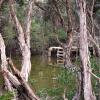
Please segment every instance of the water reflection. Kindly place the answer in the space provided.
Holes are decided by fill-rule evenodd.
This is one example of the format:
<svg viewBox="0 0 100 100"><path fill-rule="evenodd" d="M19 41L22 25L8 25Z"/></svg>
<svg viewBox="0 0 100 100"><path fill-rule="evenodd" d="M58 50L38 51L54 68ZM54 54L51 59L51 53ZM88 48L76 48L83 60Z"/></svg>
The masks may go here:
<svg viewBox="0 0 100 100"><path fill-rule="evenodd" d="M36 90L40 90L44 88L48 88L59 87L59 85L57 81L57 77L58 75L62 70L62 68L60 67L56 67L57 61L57 59L53 58L55 59L47 59L45 56L44 58L39 56L35 56L37 57L32 57L32 61L31 59L32 63L32 69L31 73L30 78L31 79L35 80L35 83L33 84ZM54 66L49 66L52 65Z"/></svg>
<svg viewBox="0 0 100 100"><path fill-rule="evenodd" d="M65 62L64 58L58 58L48 57L48 65L64 65L64 60Z"/></svg>

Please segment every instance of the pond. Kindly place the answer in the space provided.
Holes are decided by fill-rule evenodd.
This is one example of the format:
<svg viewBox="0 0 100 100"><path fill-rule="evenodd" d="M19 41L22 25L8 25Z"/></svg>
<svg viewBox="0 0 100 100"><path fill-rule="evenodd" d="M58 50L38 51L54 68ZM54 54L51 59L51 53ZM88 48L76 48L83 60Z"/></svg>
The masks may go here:
<svg viewBox="0 0 100 100"><path fill-rule="evenodd" d="M59 60L55 58L51 58L51 59L47 57L38 56L34 56L34 58L33 56L31 60L32 66L32 68L31 73L29 78L29 82L31 85L34 91L35 89L36 93L39 93L41 91L46 90L50 91L48 90L52 91L50 92L55 91L55 92L59 91L59 93L57 93L62 95L63 91L64 86L65 87L67 88L67 92L69 92L69 91L73 93L75 93L71 91L73 91L73 88L75 92L76 86L75 81L76 81L74 76L72 75L68 77L68 75L66 75L66 76L61 73L63 73L65 69L64 70L64 65L63 63L64 61L60 59L61 60ZM16 57L14 60L15 65L18 66L19 66L21 62L20 62L19 58ZM70 81L71 79L72 83L70 83ZM58 77L60 77L59 81L58 78ZM64 79L60 78L63 77L64 77ZM62 76L59 75L61 74ZM63 82L58 82L61 81ZM70 79L68 78L72 78ZM50 94L52 94L51 92ZM70 93L69 95L71 95ZM66 80L68 81L65 81Z"/></svg>
<svg viewBox="0 0 100 100"><path fill-rule="evenodd" d="M52 100L64 100L61 98L65 88L66 88L66 96L67 96L69 100L73 99L72 98L75 94L78 87L76 77L76 73L74 73L70 71L67 69L65 70L63 62L64 62L64 61L60 59L60 60L55 58L51 58L39 56L35 56L31 58L32 68L31 73L29 79L29 81L30 85L37 94L41 96L45 96L47 92L50 96L55 96L60 97ZM99 93L100 89L98 88L100 84L98 84L98 82L94 79L93 78L94 82L93 80L93 86L95 90L97 98L99 98ZM15 65L20 69L21 61L19 57L14 57L13 60ZM1 82L0 80L0 86L2 83L2 79L0 78ZM100 99L96 99L98 100Z"/></svg>

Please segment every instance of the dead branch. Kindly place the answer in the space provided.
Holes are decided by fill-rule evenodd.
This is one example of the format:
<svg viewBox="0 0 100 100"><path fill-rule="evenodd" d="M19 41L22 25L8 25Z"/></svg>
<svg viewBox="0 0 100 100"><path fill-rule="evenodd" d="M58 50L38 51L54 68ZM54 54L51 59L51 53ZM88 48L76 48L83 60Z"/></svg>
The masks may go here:
<svg viewBox="0 0 100 100"><path fill-rule="evenodd" d="M68 100L68 98L66 96L66 88L64 88L64 92L62 96L63 98L63 100Z"/></svg>
<svg viewBox="0 0 100 100"><path fill-rule="evenodd" d="M35 5L39 8L44 11L47 11L42 5L41 6L39 2L34 2Z"/></svg>
<svg viewBox="0 0 100 100"><path fill-rule="evenodd" d="M59 8L57 4L57 1L55 0L53 2L55 7L57 11L58 16L59 15L61 22L63 28L65 28L64 19Z"/></svg>
<svg viewBox="0 0 100 100"><path fill-rule="evenodd" d="M91 71L88 72L98 80L100 81L100 78Z"/></svg>
<svg viewBox="0 0 100 100"><path fill-rule="evenodd" d="M16 77L17 76L15 76L10 72L6 69L7 70L3 70L1 71L5 74L2 74L7 77L11 84L15 86L13 87L19 88L17 87L21 84L20 83Z"/></svg>

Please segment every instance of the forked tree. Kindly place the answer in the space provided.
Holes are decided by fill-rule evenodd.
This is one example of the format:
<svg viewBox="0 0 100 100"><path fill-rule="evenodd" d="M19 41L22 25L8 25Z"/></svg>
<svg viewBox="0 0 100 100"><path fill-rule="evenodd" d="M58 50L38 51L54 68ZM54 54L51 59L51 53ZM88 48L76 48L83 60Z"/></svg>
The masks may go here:
<svg viewBox="0 0 100 100"><path fill-rule="evenodd" d="M31 21L32 13L34 2L34 0L29 0L28 2L28 6L27 17L25 21L25 23L26 23L24 27L26 28L24 28L22 27L20 22L19 21L15 12L15 3L14 5L15 1L13 0L9 0L9 2L10 14L13 22L15 26L17 31L17 35L18 41L20 47L22 58L22 63L21 68L22 66L21 72L18 70L17 69L13 63L11 59L7 59L6 54L5 48L5 44L1 34L0 35L0 43L1 59L1 63L2 61L1 67L2 71L1 71L5 81L6 86L8 90L13 92L15 94L14 90L15 88L17 92L21 94L24 99L29 100L39 100L39 99L34 93L30 87L27 83L28 79L31 69L31 62L30 58L31 60L30 44L30 35ZM11 70L9 70L8 66L9 66ZM16 96L17 95L15 95L15 99L17 99ZM22 91L24 92L21 92Z"/></svg>
<svg viewBox="0 0 100 100"><path fill-rule="evenodd" d="M31 69L31 64L30 57L31 59L30 44L30 34L31 22L32 12L33 2L34 4L33 0L31 0L29 1L28 10L27 17L25 21L25 28L22 27L21 24L16 15L15 10L14 3L16 2L13 0L9 0L10 13L12 18L12 22L13 21L15 26L17 30L17 34L18 42L20 47L22 58L22 66L21 73L23 77L26 81L28 81L28 77L30 73Z"/></svg>

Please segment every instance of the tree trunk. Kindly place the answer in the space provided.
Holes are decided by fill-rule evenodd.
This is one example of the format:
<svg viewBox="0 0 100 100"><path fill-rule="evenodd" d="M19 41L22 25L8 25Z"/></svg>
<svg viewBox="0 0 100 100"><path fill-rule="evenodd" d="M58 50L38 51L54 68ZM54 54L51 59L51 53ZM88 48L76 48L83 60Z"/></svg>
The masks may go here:
<svg viewBox="0 0 100 100"><path fill-rule="evenodd" d="M86 16L86 1L84 0L79 0L80 14L80 37L79 41L80 45L80 56L83 69L84 79L83 78L84 86L84 99L87 100L95 100L95 97L92 92L91 76L91 74L89 72L90 69L91 71L89 58L88 49L88 44L87 31Z"/></svg>
<svg viewBox="0 0 100 100"><path fill-rule="evenodd" d="M66 0L66 9L68 22L68 26L67 37L66 45L64 51L65 49L65 66L67 67L69 67L67 66L72 67L72 64L70 59L70 55L72 46L73 38L73 31L72 22L72 18L71 5L71 1L70 0Z"/></svg>
<svg viewBox="0 0 100 100"><path fill-rule="evenodd" d="M6 60L7 58L6 59L5 46L4 41L1 35L1 32L0 34L0 49L1 53L0 51L1 55L1 69L2 71L7 70L8 64ZM10 82L5 75L5 73L3 73L5 84L6 88L10 91L13 91L12 87L10 83Z"/></svg>
<svg viewBox="0 0 100 100"><path fill-rule="evenodd" d="M28 13L27 16L26 23L25 32L23 29L17 17L14 9L14 4L13 6L14 1L13 0L9 0L10 10L10 11L12 18L13 21L17 30L18 37L20 49L21 49L22 59L22 68L21 73L23 77L26 81L28 81L28 77L30 73L31 69L31 64L30 57L31 59L30 44L30 33L31 21L32 11L33 1L30 0L29 3Z"/></svg>
<svg viewBox="0 0 100 100"><path fill-rule="evenodd" d="M21 94L25 100L39 100L39 99L34 93L30 87L27 83L22 77L20 73L16 68L11 60L6 58L5 50L5 46L4 41L0 33L0 44L1 58L1 63L2 61L1 67L2 71L1 71L3 75L5 83L5 85L7 89L8 90L12 92L14 93L12 94L15 94L14 91L15 88L19 94L20 92L20 96ZM8 65L11 69L12 73L8 70ZM14 95L14 99L16 100L17 95L18 94Z"/></svg>

